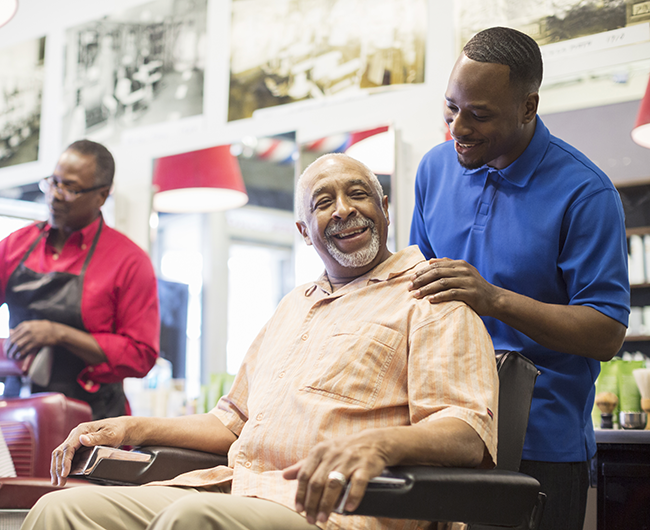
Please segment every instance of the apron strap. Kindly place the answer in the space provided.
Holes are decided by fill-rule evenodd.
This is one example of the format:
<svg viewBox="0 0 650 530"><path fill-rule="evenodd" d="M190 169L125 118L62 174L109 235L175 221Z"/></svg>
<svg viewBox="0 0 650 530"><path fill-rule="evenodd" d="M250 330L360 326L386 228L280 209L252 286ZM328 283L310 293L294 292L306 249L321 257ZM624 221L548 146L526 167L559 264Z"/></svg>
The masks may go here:
<svg viewBox="0 0 650 530"><path fill-rule="evenodd" d="M99 225L92 244L90 249L88 253L80 274L83 277L93 255L98 242L99 237L103 227L104 222L102 214L100 212L99 219L100 217Z"/></svg>
<svg viewBox="0 0 650 530"><path fill-rule="evenodd" d="M23 265L26 260L32 252L40 240L44 237L45 233L44 228L46 224L46 221L42 221L38 226L40 233L38 237L34 241L27 251L23 256L18 266Z"/></svg>
<svg viewBox="0 0 650 530"><path fill-rule="evenodd" d="M100 219L98 228L82 268L79 276L84 276L86 270L95 251L104 223L102 214L100 213L99 217ZM44 237L45 233L44 228L46 224L46 220L38 225L38 226L41 231L39 235L29 248L20 261L19 266L23 264L32 252L40 240Z"/></svg>

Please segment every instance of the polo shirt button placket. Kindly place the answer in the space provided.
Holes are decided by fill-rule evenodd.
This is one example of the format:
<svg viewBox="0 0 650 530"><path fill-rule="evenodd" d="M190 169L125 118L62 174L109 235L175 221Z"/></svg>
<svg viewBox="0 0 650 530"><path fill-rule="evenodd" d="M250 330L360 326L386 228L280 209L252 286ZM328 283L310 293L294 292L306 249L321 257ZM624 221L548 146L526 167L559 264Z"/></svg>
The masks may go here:
<svg viewBox="0 0 650 530"><path fill-rule="evenodd" d="M493 170L489 170L486 179L484 187L479 200L479 206L476 215L474 225L476 227L484 228L487 222L496 193L497 189L495 180L499 177L498 171Z"/></svg>

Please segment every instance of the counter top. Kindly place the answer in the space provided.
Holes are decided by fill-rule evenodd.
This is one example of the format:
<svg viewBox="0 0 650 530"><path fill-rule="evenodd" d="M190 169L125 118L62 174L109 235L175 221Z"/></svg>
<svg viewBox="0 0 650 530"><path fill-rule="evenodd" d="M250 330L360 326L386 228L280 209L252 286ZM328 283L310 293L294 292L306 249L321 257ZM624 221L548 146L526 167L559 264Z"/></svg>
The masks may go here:
<svg viewBox="0 0 650 530"><path fill-rule="evenodd" d="M597 444L650 444L650 430L599 429L595 429L595 435Z"/></svg>

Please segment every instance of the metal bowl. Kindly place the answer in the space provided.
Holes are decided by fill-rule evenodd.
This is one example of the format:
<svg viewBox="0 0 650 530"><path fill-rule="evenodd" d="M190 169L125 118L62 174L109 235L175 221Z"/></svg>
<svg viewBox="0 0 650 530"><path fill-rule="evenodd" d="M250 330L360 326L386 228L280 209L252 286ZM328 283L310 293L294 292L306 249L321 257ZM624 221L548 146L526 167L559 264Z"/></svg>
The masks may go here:
<svg viewBox="0 0 650 530"><path fill-rule="evenodd" d="M621 428L626 429L644 429L646 425L647 419L647 414L644 412L620 412L619 415L620 424Z"/></svg>

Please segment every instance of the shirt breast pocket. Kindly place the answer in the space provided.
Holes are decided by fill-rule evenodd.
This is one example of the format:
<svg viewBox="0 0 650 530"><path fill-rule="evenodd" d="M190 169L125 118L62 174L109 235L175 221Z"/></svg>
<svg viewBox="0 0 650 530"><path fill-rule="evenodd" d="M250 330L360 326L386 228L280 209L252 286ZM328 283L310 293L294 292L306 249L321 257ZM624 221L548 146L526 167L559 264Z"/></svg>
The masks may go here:
<svg viewBox="0 0 650 530"><path fill-rule="evenodd" d="M317 362L309 372L307 383L300 388L301 391L317 393L327 397L371 409L377 400L377 396L398 347L404 336L399 332L378 324L358 321L348 321L339 324L335 327L332 335L321 348Z"/></svg>

